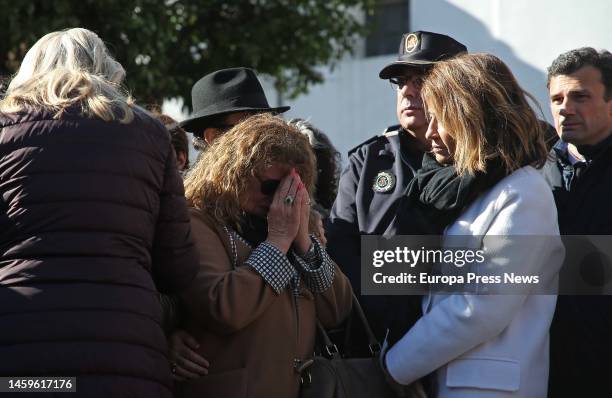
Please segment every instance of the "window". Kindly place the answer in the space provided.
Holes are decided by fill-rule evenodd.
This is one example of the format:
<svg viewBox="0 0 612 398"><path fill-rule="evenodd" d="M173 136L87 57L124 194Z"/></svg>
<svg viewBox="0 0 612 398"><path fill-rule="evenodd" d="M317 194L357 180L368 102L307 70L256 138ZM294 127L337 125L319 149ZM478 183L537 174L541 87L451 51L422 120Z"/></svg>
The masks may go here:
<svg viewBox="0 0 612 398"><path fill-rule="evenodd" d="M370 32L366 40L366 56L374 56L388 54L396 54L398 50L400 40L403 34L409 31L409 0L400 1L396 0L380 0L377 5L372 15L368 15L366 21Z"/></svg>

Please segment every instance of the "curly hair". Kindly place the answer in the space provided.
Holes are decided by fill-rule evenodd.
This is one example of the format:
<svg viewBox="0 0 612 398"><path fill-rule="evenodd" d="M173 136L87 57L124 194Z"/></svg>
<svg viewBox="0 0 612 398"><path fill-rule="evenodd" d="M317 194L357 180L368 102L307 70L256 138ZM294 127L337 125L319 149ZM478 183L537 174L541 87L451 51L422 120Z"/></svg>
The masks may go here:
<svg viewBox="0 0 612 398"><path fill-rule="evenodd" d="M521 88L508 67L498 58L490 54L466 54L450 60L437 63L426 77L421 92L427 112L433 113L454 139L456 143L454 162L458 174L481 172L486 172L487 160L497 159L508 174L521 167L528 165L541 168L546 161L548 154L544 140L544 133L542 125L526 99L530 98L537 105L536 100Z"/></svg>
<svg viewBox="0 0 612 398"><path fill-rule="evenodd" d="M591 47L584 47L572 50L558 56L547 70L547 86L550 86L550 82L553 77L559 75L567 75L572 74L583 67L588 66L592 66L600 71L605 90L604 97L605 102L612 99L612 55L609 51L603 50L599 52Z"/></svg>
<svg viewBox="0 0 612 398"><path fill-rule="evenodd" d="M299 132L297 128L281 119L270 114L258 114L246 119L215 140L199 158L187 176L185 182L185 193L188 203L192 206L200 209L221 224L237 224L242 213L241 204L245 198L248 179L264 168L275 163L286 164L296 168L308 192L312 193L315 181L315 158L307 138Z"/></svg>
<svg viewBox="0 0 612 398"><path fill-rule="evenodd" d="M325 214L330 211L336 197L337 193L341 169L341 155L336 149L327 135L307 121L302 119L293 119L288 122L294 125L299 129L301 133L307 136L316 158L317 166L317 182L315 188L314 198L315 202L323 208Z"/></svg>

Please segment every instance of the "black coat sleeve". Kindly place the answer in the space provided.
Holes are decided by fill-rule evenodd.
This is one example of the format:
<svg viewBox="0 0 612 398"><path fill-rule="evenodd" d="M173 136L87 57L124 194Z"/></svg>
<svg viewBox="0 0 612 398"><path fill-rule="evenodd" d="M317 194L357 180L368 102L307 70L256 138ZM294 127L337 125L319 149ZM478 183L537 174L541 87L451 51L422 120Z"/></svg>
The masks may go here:
<svg viewBox="0 0 612 398"><path fill-rule="evenodd" d="M360 236L356 198L359 178L363 164L357 154L352 154L349 158L349 163L342 173L339 182L338 194L332 208L330 216L326 226L326 232L328 241L327 252L348 277L356 293L360 295Z"/></svg>
<svg viewBox="0 0 612 398"><path fill-rule="evenodd" d="M163 183L160 195L160 206L152 252L153 276L158 289L161 293L176 293L188 286L194 278L197 271L198 261L198 254L192 239L190 221L187 210L187 205L185 200L183 183L176 167L176 162L173 148L168 144L168 154L166 158Z"/></svg>

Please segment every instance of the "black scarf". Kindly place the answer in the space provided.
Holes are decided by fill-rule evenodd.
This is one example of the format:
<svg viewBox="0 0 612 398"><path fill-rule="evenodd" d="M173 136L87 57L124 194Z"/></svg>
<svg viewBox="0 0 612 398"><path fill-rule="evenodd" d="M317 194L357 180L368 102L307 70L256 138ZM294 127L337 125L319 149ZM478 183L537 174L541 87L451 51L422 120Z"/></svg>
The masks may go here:
<svg viewBox="0 0 612 398"><path fill-rule="evenodd" d="M406 189L406 193L400 200L397 210L397 214L386 234L401 235L442 235L445 228L454 222L459 216L474 200L481 193L489 189L506 175L505 171L498 160L487 161L487 173L478 172L473 175L458 176L454 167L440 165L431 154L427 153L423 157L422 166L408 185Z"/></svg>
<svg viewBox="0 0 612 398"><path fill-rule="evenodd" d="M261 243L266 240L268 232L267 221L265 218L246 213L241 216L237 227L237 231L240 235L243 238L254 247L258 246Z"/></svg>
<svg viewBox="0 0 612 398"><path fill-rule="evenodd" d="M406 194L400 198L395 218L385 233L385 236L404 235L442 235L446 227L454 222L473 200L481 193L489 189L505 176L505 172L499 161L492 161L487 163L487 173L477 173L473 175L458 176L454 167L440 165L430 153L424 153L422 165L406 188ZM404 334L418 319L421 315L421 296L386 296L387 305L395 310L402 318L392 320L389 337L389 341L393 343L401 338Z"/></svg>

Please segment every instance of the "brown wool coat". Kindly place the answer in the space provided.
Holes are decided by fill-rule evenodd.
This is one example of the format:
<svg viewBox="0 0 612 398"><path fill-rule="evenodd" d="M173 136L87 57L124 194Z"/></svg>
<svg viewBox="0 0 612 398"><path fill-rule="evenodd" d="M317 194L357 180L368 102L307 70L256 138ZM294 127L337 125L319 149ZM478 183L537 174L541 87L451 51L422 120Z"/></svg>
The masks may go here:
<svg viewBox="0 0 612 398"><path fill-rule="evenodd" d="M238 266L233 270L229 237L222 226L216 225L199 211L191 208L190 213L194 238L200 254L200 267L194 283L187 294L188 314L185 329L200 342L199 353L210 361L210 374L204 378L177 384L177 397L265 398L276 397L297 398L299 386L299 376L293 367L294 359L312 358L315 340L315 321L317 316L325 327L335 327L348 316L351 308L352 289L346 277L337 266L333 285L323 294L313 294L302 283L299 297L295 299L291 289L287 288L278 296L254 269L243 263L248 259L251 249L241 241L236 239Z"/></svg>

